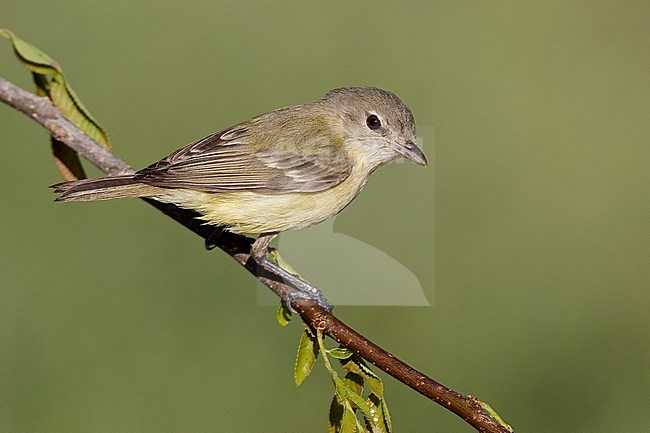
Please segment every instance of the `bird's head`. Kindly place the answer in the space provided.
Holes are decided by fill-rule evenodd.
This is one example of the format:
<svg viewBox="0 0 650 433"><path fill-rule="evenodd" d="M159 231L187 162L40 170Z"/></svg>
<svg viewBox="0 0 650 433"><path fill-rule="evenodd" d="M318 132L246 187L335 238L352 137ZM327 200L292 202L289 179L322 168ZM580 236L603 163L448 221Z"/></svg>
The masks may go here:
<svg viewBox="0 0 650 433"><path fill-rule="evenodd" d="M415 123L413 115L407 106L393 93L376 88L369 87L365 88L352 87L331 90L319 103L330 109L340 120L340 128L346 142L353 152L375 167L393 160L401 156L421 166L427 166L426 157L416 143Z"/></svg>

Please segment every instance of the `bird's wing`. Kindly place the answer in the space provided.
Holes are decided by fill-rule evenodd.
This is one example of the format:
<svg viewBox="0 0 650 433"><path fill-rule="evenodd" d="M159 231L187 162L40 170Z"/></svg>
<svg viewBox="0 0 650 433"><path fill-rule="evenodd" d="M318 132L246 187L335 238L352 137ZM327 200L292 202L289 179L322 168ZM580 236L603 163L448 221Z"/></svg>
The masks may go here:
<svg viewBox="0 0 650 433"><path fill-rule="evenodd" d="M255 135L256 143L252 142L250 129L256 126L243 124L210 135L178 150L167 157L136 173L135 179L148 185L171 188L187 188L206 192L251 191L272 194L278 194L292 192L318 192L339 184L349 176L351 169L351 162L345 151L328 140L322 140L309 146L310 150L298 149L284 136L278 139L266 136Z"/></svg>

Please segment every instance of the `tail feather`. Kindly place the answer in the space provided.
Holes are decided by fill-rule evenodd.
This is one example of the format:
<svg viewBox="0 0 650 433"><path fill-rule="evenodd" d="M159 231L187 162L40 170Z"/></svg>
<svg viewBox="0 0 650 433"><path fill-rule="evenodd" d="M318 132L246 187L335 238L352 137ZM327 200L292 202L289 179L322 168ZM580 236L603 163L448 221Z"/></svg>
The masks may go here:
<svg viewBox="0 0 650 433"><path fill-rule="evenodd" d="M143 197L152 195L152 190L157 188L135 181L132 175L107 177L96 179L86 179L56 184L51 186L56 193L61 195L54 200L58 202L105 200L119 198Z"/></svg>

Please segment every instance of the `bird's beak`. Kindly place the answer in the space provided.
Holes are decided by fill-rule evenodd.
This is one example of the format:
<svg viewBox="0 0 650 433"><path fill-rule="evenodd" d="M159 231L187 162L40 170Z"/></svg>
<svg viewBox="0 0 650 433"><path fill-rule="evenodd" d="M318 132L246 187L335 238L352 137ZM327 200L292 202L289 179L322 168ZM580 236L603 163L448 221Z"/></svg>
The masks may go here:
<svg viewBox="0 0 650 433"><path fill-rule="evenodd" d="M418 165L426 167L428 163L424 153L413 141L409 140L404 143L405 144L393 142L392 141L390 147L400 155Z"/></svg>

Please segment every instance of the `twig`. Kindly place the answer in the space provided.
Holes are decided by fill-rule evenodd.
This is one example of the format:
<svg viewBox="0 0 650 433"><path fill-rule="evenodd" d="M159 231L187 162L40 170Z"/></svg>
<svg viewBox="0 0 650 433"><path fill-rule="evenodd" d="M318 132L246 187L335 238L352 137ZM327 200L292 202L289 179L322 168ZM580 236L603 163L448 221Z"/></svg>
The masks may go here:
<svg viewBox="0 0 650 433"><path fill-rule="evenodd" d="M406 385L456 414L480 432L497 433L509 433L508 429L500 424L483 409L478 399L455 392L411 367L361 335L312 301L294 298L291 305L312 328L318 329ZM0 77L0 100L30 117L45 128L51 136L66 144L104 172L110 175L126 174L134 171L126 163L98 144L65 118L50 102L48 98L39 97L18 87ZM144 200L205 239L211 236L216 245L232 257L283 300L292 299L289 295L297 289L283 281L279 276L263 271L251 258L249 254L252 239L247 237L225 232L214 238L214 229L201 223L196 217L197 213L149 199Z"/></svg>

